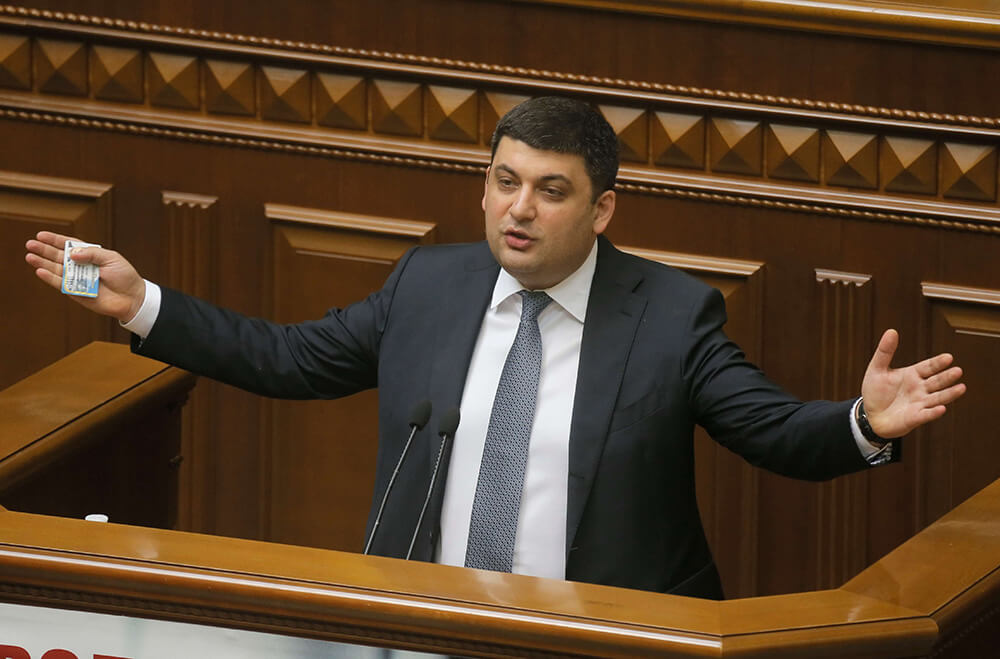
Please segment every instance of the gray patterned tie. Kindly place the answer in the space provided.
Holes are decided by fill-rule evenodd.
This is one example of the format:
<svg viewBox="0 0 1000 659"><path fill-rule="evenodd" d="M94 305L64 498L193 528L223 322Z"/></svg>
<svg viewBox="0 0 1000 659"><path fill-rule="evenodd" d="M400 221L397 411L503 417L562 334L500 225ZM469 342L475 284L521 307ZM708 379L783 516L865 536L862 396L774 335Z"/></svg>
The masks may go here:
<svg viewBox="0 0 1000 659"><path fill-rule="evenodd" d="M465 566L496 571L511 572L514 546L530 437L534 416L542 355L542 343L537 317L552 300L546 293L538 291L520 291L522 302L521 318L515 339L508 354L497 389L489 423L471 517Z"/></svg>

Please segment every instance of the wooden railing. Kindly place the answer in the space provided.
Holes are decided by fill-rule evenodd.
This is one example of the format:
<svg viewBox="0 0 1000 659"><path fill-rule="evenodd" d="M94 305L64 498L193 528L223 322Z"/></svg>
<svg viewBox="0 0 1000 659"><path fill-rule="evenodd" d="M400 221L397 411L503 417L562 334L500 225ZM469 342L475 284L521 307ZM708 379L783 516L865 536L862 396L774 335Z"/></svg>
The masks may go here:
<svg viewBox="0 0 1000 659"><path fill-rule="evenodd" d="M479 656L516 655L731 657L833 656L843 657L984 656L1000 637L1000 483L999 479L838 589L717 602L585 584L487 572L348 553L112 523L106 524L0 509L0 601L187 622L370 645ZM47 475L78 473L81 464L115 464L109 455L141 444L151 428L177 428L176 416L193 378L184 372L129 354L125 346L94 343L0 394L0 502L12 509L52 508L46 511L78 518L84 512L108 512L113 519L164 522L171 507L134 509L117 502L133 481L169 482L169 477L143 477L143 462L127 467L124 480L109 469L100 477L117 484L97 498L54 482ZM145 442L143 451L163 457L176 450L176 433L153 436L166 442L168 451ZM156 459L148 469L164 471Z"/></svg>
<svg viewBox="0 0 1000 659"><path fill-rule="evenodd" d="M839 589L718 602L260 542L0 511L0 598L8 602L175 620L355 643L482 656L551 653L576 656L836 656L841 657L984 656L975 650L998 640L996 617L1000 596L1000 484L998 480Z"/></svg>

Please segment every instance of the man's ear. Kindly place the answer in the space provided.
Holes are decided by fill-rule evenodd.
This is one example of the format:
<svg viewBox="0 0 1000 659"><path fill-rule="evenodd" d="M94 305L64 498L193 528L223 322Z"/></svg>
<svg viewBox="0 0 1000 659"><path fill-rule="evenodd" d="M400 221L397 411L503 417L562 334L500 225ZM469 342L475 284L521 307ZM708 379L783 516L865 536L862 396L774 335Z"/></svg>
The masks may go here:
<svg viewBox="0 0 1000 659"><path fill-rule="evenodd" d="M482 210L485 212L486 210L486 193L488 189L489 181L489 177L491 169L491 166L488 166L484 183L484 191L481 203Z"/></svg>
<svg viewBox="0 0 1000 659"><path fill-rule="evenodd" d="M608 225L615 211L616 199L616 194L614 190L605 190L594 203L595 213L593 224L594 233L598 235L604 232Z"/></svg>

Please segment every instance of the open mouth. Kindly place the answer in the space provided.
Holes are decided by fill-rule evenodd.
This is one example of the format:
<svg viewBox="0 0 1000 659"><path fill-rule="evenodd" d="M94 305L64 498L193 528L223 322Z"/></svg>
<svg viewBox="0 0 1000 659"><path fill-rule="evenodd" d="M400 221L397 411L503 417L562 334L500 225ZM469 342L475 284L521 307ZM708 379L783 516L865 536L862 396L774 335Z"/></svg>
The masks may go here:
<svg viewBox="0 0 1000 659"><path fill-rule="evenodd" d="M535 240L525 232L515 229L509 229L504 232L505 243L510 247L516 249L525 249Z"/></svg>

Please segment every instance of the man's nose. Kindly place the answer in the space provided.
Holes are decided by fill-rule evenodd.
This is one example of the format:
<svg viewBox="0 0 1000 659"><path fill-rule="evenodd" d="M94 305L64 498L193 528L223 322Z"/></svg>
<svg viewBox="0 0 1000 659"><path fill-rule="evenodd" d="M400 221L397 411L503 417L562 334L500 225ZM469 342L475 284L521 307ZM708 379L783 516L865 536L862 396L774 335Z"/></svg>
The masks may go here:
<svg viewBox="0 0 1000 659"><path fill-rule="evenodd" d="M517 195L510 207L510 215L516 220L520 222L529 221L534 219L536 212L534 196L533 192L529 186L522 186L518 191Z"/></svg>

